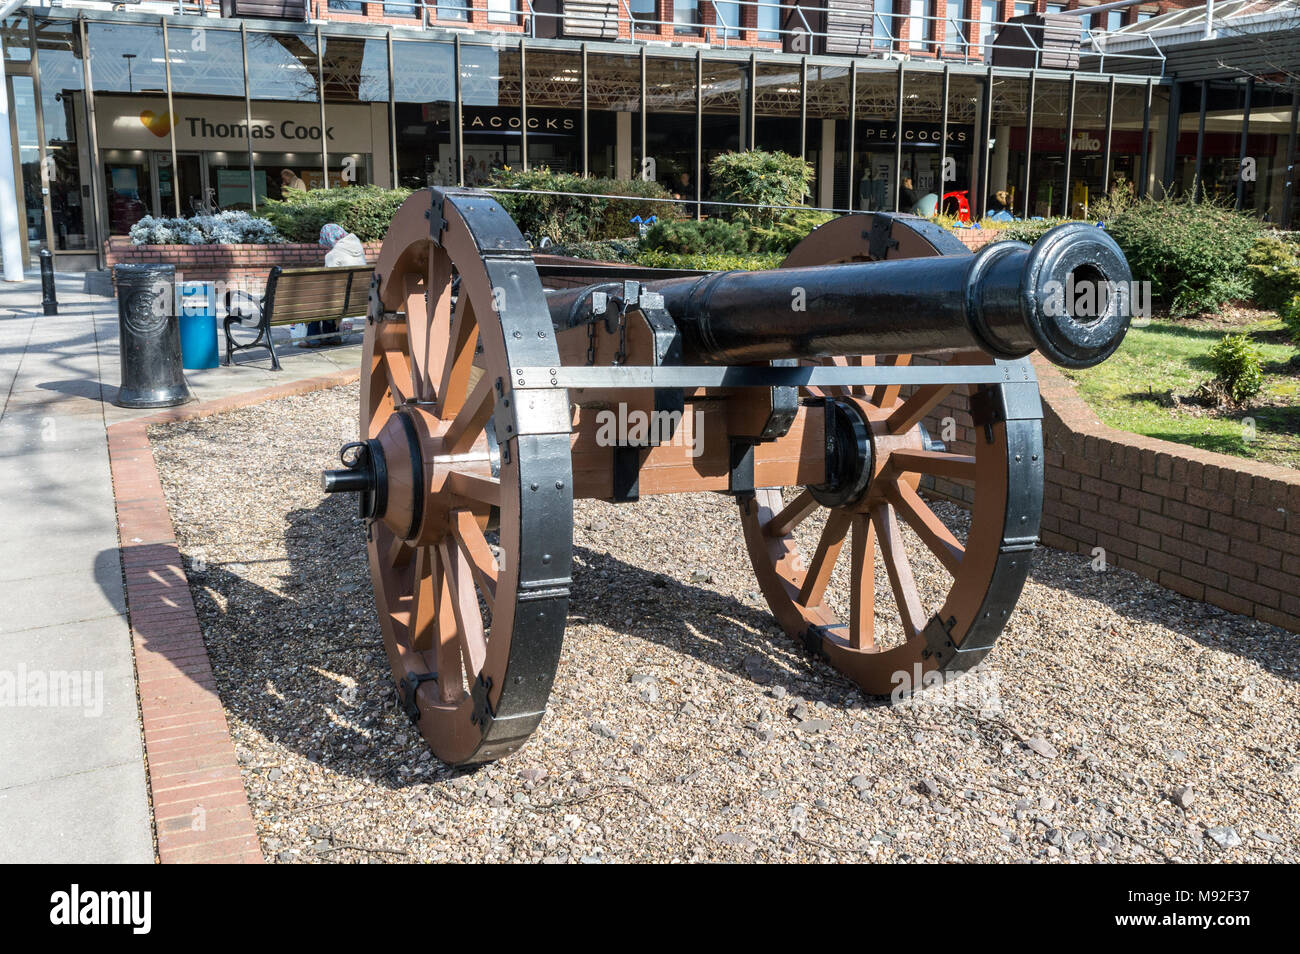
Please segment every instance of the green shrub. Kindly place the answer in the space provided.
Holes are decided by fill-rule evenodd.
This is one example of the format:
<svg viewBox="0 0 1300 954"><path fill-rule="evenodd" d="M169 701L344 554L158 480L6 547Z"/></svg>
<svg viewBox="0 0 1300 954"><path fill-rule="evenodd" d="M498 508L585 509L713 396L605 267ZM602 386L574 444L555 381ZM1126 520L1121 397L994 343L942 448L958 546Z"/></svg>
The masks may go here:
<svg viewBox="0 0 1300 954"><path fill-rule="evenodd" d="M695 255L680 254L656 250L648 250L640 253L636 260L639 265L657 268L690 269L714 271L771 269L779 267L784 256L780 254L768 253L753 254L711 253Z"/></svg>
<svg viewBox="0 0 1300 954"><path fill-rule="evenodd" d="M710 253L742 254L749 250L749 234L743 226L721 219L712 218L701 221L691 220L659 222L650 228L642 243L642 248L648 251L660 251L678 254L696 255Z"/></svg>
<svg viewBox="0 0 1300 954"><path fill-rule="evenodd" d="M814 229L836 217L835 215L811 210L799 210L781 212L770 225L766 227L757 225L751 230L750 247L759 252L787 254Z"/></svg>
<svg viewBox="0 0 1300 954"><path fill-rule="evenodd" d="M1278 310L1284 308L1295 296L1300 295L1300 247L1274 235L1265 235L1257 240L1250 250L1247 257L1255 303L1263 308Z"/></svg>
<svg viewBox="0 0 1300 954"><path fill-rule="evenodd" d="M629 262L634 261L640 249L639 240L629 239L589 242L582 241L551 245L537 250L550 254L601 262Z"/></svg>
<svg viewBox="0 0 1300 954"><path fill-rule="evenodd" d="M266 205L258 209L258 214L270 221L280 233L293 242L318 242L321 226L330 223L336 223L363 241L374 241L383 239L397 209L412 192L406 189L389 190L374 186L349 186L287 193L283 200L266 200Z"/></svg>
<svg viewBox="0 0 1300 954"><path fill-rule="evenodd" d="M1263 385L1262 359L1259 351L1244 334L1227 334L1211 350L1209 356L1217 377L1234 401L1240 402L1258 393Z"/></svg>
<svg viewBox="0 0 1300 954"><path fill-rule="evenodd" d="M1056 226L1074 220L1059 218L1023 220L994 225L1000 231L994 241L1020 241L1032 244L1048 230Z"/></svg>
<svg viewBox="0 0 1300 954"><path fill-rule="evenodd" d="M1300 293L1298 293L1279 310L1284 325L1288 332L1293 343L1300 349Z"/></svg>
<svg viewBox="0 0 1300 954"><path fill-rule="evenodd" d="M1263 230L1261 222L1251 214L1234 211L1229 205L1207 199L1196 205L1183 197L1137 202L1106 222L1106 227L1126 255L1135 280L1151 282L1152 297L1165 304L1174 317L1205 311L1216 312L1224 302L1251 297L1252 288L1246 259Z"/></svg>
<svg viewBox="0 0 1300 954"><path fill-rule="evenodd" d="M672 197L658 182L584 177L574 174L553 172L543 166L525 171L505 168L494 171L490 177L490 187L523 190L527 192L493 193L495 197L512 217L520 229L537 244L544 236L559 244L625 238L638 234L638 225L629 221L635 217L646 219L655 215L660 221L681 217L678 205L663 200ZM556 192L582 194L573 196L541 194ZM612 199L607 196L628 196L640 200Z"/></svg>
<svg viewBox="0 0 1300 954"><path fill-rule="evenodd" d="M713 197L720 201L745 203L769 206L800 205L809 192L813 174L813 166L799 157L780 152L752 150L741 152L730 152L717 155L709 163ZM776 209L738 209L733 217L769 228L776 217Z"/></svg>

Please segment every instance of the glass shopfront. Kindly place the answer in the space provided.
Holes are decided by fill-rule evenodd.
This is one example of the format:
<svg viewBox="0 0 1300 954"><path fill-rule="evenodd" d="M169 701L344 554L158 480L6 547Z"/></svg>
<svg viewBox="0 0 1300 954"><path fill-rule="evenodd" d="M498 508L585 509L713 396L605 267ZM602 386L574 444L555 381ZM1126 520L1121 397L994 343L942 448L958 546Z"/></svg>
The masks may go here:
<svg viewBox="0 0 1300 954"><path fill-rule="evenodd" d="M1143 193L1167 188L1228 198L1276 220L1286 207L1288 150L1296 114L1290 92L1257 83L1250 89L1249 129L1243 157L1241 133L1249 96L1245 82L1211 82L1202 130L1200 84L1177 89L1176 135L1169 135L1171 87L1139 78L909 64L894 62L770 53L633 48L497 37L462 39L366 26L210 28L208 19L127 14L65 18L56 12L14 15L4 25L7 84L27 240L64 254L99 255L102 239L126 233L141 216L252 208L301 188L484 183L500 167L539 167L594 176L654 178L679 197L709 205L708 162L719 153L755 147L801 153L814 166L813 204L825 208L905 210L928 195L977 215L1004 191L1015 215L1081 215L1117 180L1136 182Z"/></svg>

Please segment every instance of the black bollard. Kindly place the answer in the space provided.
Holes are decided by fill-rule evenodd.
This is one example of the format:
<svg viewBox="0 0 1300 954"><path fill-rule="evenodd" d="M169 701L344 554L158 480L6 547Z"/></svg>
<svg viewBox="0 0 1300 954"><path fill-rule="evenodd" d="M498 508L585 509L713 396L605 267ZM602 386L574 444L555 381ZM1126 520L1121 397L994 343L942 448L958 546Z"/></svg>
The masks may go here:
<svg viewBox="0 0 1300 954"><path fill-rule="evenodd" d="M179 330L175 306L175 268L170 265L117 265L114 269L119 307L119 333L121 381L116 402L119 406L137 408L163 407L182 404L192 399L183 374Z"/></svg>
<svg viewBox="0 0 1300 954"><path fill-rule="evenodd" d="M58 315L58 310L52 252L47 248L42 248L39 254L43 300L44 316Z"/></svg>

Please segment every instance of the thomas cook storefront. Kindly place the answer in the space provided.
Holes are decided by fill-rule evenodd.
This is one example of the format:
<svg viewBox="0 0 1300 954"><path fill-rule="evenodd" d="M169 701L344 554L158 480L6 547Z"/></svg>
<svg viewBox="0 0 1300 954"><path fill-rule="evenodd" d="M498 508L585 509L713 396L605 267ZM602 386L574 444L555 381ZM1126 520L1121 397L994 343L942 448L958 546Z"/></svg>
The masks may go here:
<svg viewBox="0 0 1300 954"><path fill-rule="evenodd" d="M708 216L709 160L728 149L778 149L805 157L814 167L813 205L833 210L906 209L909 195L959 193L978 216L989 193L1012 191L1017 213L1060 214L1084 177L1094 193L1117 174L1139 173L1142 192L1167 165L1158 154L1169 107L1168 88L1146 78L994 68L926 60L907 61L543 39L354 23L289 26L282 22L55 9L20 12L1 25L27 253L50 246L63 269L102 266L104 243L146 215L188 215L216 209L256 209L294 187L483 185L495 169L544 166L581 175L655 179ZM1057 147L1081 131L1105 141L1085 158Z"/></svg>

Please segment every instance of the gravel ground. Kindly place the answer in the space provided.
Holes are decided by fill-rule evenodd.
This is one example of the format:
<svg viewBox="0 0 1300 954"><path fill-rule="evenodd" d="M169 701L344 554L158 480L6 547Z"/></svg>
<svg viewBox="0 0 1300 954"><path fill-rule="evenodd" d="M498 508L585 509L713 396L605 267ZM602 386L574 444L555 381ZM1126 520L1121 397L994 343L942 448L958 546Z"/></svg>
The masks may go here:
<svg viewBox="0 0 1300 954"><path fill-rule="evenodd" d="M290 398L210 419L153 429L151 436L265 855L280 862L736 860L1014 861L1299 861L1300 641L1293 634L1180 597L1125 571L1094 572L1084 558L1041 549L1018 609L982 672L900 706L864 698L831 668L799 652L779 631L758 596L732 500L721 495L685 495L620 506L578 502L571 616L555 691L540 730L519 754L472 772L454 771L434 760L398 708L372 605L360 525L351 499L322 497L317 477L355 432L356 386ZM910 550L923 591L939 585L943 572L915 546ZM936 505L960 536L964 513Z"/></svg>

